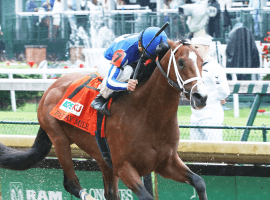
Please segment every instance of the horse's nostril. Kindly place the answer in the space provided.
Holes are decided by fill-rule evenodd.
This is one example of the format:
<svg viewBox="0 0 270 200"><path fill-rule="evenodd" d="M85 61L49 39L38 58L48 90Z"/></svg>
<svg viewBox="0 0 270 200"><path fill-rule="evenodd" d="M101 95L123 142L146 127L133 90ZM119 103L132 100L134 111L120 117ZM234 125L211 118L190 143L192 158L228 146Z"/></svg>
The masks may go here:
<svg viewBox="0 0 270 200"><path fill-rule="evenodd" d="M207 96L208 95L204 95L204 96L197 92L194 92L192 95L191 105L193 105L198 108L202 108L206 106Z"/></svg>
<svg viewBox="0 0 270 200"><path fill-rule="evenodd" d="M193 97L199 100L202 98L204 98L198 93L196 92L192 94Z"/></svg>

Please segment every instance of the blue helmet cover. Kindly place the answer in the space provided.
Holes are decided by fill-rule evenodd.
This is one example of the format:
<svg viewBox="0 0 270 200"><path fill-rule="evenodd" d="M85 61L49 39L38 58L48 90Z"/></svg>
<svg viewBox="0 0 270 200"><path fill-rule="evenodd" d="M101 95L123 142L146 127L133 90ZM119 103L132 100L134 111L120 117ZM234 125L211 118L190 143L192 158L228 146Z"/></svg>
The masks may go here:
<svg viewBox="0 0 270 200"><path fill-rule="evenodd" d="M160 29L159 27L149 27L140 33L138 37L140 39L142 36L142 45L144 49L146 48L149 43L154 37L155 35ZM168 44L167 41L167 36L165 32L163 30L152 42L147 49L146 53L147 52L148 52L152 55L150 55L147 53L148 56L155 55L156 47L162 42Z"/></svg>

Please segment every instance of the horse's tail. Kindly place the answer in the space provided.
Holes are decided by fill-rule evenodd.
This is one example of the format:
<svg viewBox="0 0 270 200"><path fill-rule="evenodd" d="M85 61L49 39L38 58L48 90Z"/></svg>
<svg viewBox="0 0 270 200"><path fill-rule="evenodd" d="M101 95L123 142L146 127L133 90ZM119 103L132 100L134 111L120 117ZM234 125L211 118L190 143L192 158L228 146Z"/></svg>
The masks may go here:
<svg viewBox="0 0 270 200"><path fill-rule="evenodd" d="M49 153L52 146L52 143L49 138L46 132L40 127L36 138L32 147L29 149L25 151L12 148L6 146L0 143L0 168L10 169L15 170L25 170L30 168L45 158L45 156Z"/></svg>

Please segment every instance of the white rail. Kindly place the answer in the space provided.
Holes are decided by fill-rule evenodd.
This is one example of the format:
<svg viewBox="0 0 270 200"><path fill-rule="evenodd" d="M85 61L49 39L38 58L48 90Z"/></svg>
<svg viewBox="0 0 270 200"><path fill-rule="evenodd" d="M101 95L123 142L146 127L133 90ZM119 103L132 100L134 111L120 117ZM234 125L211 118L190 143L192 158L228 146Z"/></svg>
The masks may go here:
<svg viewBox="0 0 270 200"><path fill-rule="evenodd" d="M96 71L96 69L94 68L78 68L60 69L7 69L1 68L0 73L3 74L43 74L60 74L77 73L90 73Z"/></svg>
<svg viewBox="0 0 270 200"><path fill-rule="evenodd" d="M44 91L49 88L51 84L55 82L55 79L47 79L47 74L58 74L79 73L83 73L88 74L97 70L94 68L76 68L72 69L1 69L1 74L8 74L10 79L0 79L0 90L10 91L11 95L11 99L12 107L13 111L16 111L16 104L15 91ZM235 77L235 74L270 74L270 68L225 68L225 72L228 74L233 74ZM14 79L13 76L15 74L42 74L42 79ZM234 107L235 117L239 117L239 107L238 94L233 94L234 98ZM232 86L235 84L235 81L229 81L230 87L233 88Z"/></svg>
<svg viewBox="0 0 270 200"><path fill-rule="evenodd" d="M60 74L79 73L83 73L88 74L97 70L94 68L87 68L55 69L3 69L5 68L1 69L1 74L8 74L9 78L10 79L0 79L0 90L6 90L10 91L11 99L12 110L15 112L17 108L16 107L16 100L15 91L46 91L55 80L53 79L47 80L47 75L50 74ZM40 74L42 75L42 79L14 79L13 76L15 74Z"/></svg>

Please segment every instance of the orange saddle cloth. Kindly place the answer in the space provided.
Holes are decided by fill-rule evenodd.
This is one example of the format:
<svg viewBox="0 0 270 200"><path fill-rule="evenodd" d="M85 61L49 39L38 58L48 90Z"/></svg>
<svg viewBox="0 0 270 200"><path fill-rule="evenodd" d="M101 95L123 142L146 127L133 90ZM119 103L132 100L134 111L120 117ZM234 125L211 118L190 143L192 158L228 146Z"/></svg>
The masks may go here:
<svg viewBox="0 0 270 200"><path fill-rule="evenodd" d="M76 81L69 86L64 96L53 109L50 113L50 115L62 121L63 121L90 133L94 136L97 129L97 111L90 106L92 101L93 101L99 93L97 88L101 84L102 80L97 74L91 74ZM104 131L102 127L102 135L104 135Z"/></svg>

